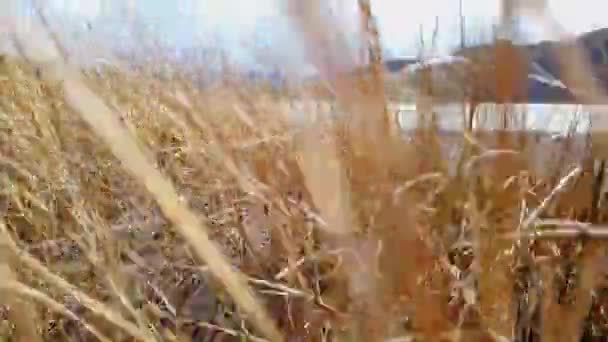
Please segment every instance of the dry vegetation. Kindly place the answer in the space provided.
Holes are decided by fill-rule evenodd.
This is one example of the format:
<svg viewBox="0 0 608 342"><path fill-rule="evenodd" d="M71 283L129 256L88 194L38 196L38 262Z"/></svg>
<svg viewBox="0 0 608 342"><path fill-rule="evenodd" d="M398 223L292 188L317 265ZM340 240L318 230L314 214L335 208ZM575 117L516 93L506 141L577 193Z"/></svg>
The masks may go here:
<svg viewBox="0 0 608 342"><path fill-rule="evenodd" d="M603 246L597 241L607 235L598 224L607 221L600 203L604 167L592 167L591 154L568 153L570 138L564 139L562 153L540 173L533 165L534 153L525 152L537 141L525 133L485 134L464 131L464 147L456 160L447 160L441 135L431 128L419 129L408 143L397 131L386 108L380 68L365 80L335 80L332 91L344 116L293 124L286 104L298 91L282 92L236 80L203 90L193 87L187 76L174 75L161 81L143 70L127 71L109 67L79 73L60 60L53 69L37 62L24 46L24 58L0 57L0 278L0 341L243 341L579 341L598 341L590 335L606 336L603 280L606 270ZM323 44L321 34L306 27L324 27L303 14L298 23L307 33L305 44ZM366 3L362 1L364 21L372 40L377 39ZM382 60L374 47L374 61ZM293 13L310 13L299 7Z"/></svg>

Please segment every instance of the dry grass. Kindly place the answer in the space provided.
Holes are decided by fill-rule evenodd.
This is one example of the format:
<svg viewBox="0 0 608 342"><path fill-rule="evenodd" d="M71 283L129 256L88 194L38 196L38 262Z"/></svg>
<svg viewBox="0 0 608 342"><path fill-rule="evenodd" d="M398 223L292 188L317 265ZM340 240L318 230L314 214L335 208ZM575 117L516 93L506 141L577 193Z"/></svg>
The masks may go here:
<svg viewBox="0 0 608 342"><path fill-rule="evenodd" d="M320 17L322 2L293 3L290 12L318 69L322 70L338 107L345 115L335 119L308 116L296 124L288 110L290 98L312 96L309 90L278 91L236 80L200 90L183 74L158 78L147 72L110 68L81 72L65 61L41 24L37 37L49 44L32 44L31 37L16 35L23 58L0 57L0 267L2 304L0 334L2 340L201 341L240 340L267 341L540 341L576 341L586 331L604 332L603 247L588 237L604 238L605 211L599 207L603 175L589 167L588 158L565 153L558 163L537 173L529 149L537 140L528 134L465 132L457 160L447 160L445 145L453 143L431 126L418 129L410 142L403 138L386 106L385 84L380 68L379 39L366 1L360 1L363 26L373 52L374 71L364 79L344 79L331 73L345 41L328 41L331 23ZM496 70L494 89L506 102L513 96L518 70ZM567 74L585 89L594 87L579 75L587 71L581 66ZM432 101L420 101L422 115L432 115ZM562 149L567 152L572 138L566 138ZM497 57L509 51L498 46ZM423 93L418 96L432 100L433 94Z"/></svg>

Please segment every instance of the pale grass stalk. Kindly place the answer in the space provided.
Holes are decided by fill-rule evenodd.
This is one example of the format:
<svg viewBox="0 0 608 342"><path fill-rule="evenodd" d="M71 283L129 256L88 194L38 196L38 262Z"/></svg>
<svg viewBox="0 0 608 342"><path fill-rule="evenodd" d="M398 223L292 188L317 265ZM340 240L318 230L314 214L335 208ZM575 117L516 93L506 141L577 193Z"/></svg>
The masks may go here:
<svg viewBox="0 0 608 342"><path fill-rule="evenodd" d="M135 320L139 327L140 331L144 332L147 335L146 340L150 341L154 341L158 338L149 329L147 323L150 323L143 314L142 312L137 312L137 311L130 302L123 290L119 288L117 284L113 275L114 272L108 272L107 281L110 288L115 294L118 298L120 302L126 309L129 313Z"/></svg>
<svg viewBox="0 0 608 342"><path fill-rule="evenodd" d="M336 101L348 116L348 124L355 150L363 152L376 159L379 164L385 162L388 154L371 152L380 148L389 148L393 132L391 126L395 125L396 118L387 110L382 86L378 86L378 78L368 86L372 89L367 93L362 92L359 76L350 76L346 71L356 66L348 43L342 34L336 34L336 28L333 22L321 14L326 11L325 2L321 1L309 1L305 2L289 0L287 5L290 18L302 34L308 57L317 68L323 81L328 81L336 95ZM364 16L370 13L364 7ZM368 22L369 18L361 20Z"/></svg>
<svg viewBox="0 0 608 342"><path fill-rule="evenodd" d="M309 258L305 257L301 257L301 258L284 268L278 273L274 276L275 281L276 280L280 280L290 275L294 272L306 262Z"/></svg>
<svg viewBox="0 0 608 342"><path fill-rule="evenodd" d="M36 259L24 250L20 249L10 235L4 222L0 220L0 235L5 241L5 246L7 246L11 253L15 254L24 265L30 268L56 287L64 292L73 296L86 307L95 313L103 317L108 321L120 328L132 336L143 341L148 341L147 337L139 330L137 326L123 318L119 313L107 307L102 303L90 297L68 282L61 277L54 274L46 267Z"/></svg>
<svg viewBox="0 0 608 342"><path fill-rule="evenodd" d="M303 265L308 261L317 260L321 260L324 255L328 256L332 255L338 257L338 261L340 260L340 256L347 251L341 249L334 250L329 250L322 253L315 253L309 254L300 258L293 263L285 267L278 273L274 276L274 280L279 281L287 277L292 273L295 272ZM330 272L325 276L327 277L332 275L332 272Z"/></svg>
<svg viewBox="0 0 608 342"><path fill-rule="evenodd" d="M234 330L209 323L205 322L200 322L196 324L198 325L206 328L215 329L233 337L236 337L243 338L246 340L250 340L254 342L268 342L268 340L245 333Z"/></svg>
<svg viewBox="0 0 608 342"><path fill-rule="evenodd" d="M359 305L363 304L366 316L371 310L375 311L373 299L377 290L375 275L372 270L374 261L361 257L359 248L360 244L352 235L356 228L351 206L350 194L350 188L345 176L344 170L336 153L337 149L334 139L328 138L322 143L318 131L314 126L304 131L298 150L298 163L303 175L306 187L312 196L312 200L327 224L324 228L329 235L329 243L354 251L345 256L344 263L345 268L349 273L349 292Z"/></svg>
<svg viewBox="0 0 608 342"><path fill-rule="evenodd" d="M120 302L137 323L141 331L147 335L147 340L154 341L156 338L148 328L148 321L142 313L137 311L128 299L123 289L119 287L119 279L115 270L119 268L111 267L114 265L106 265L110 270L105 270L99 263L99 259L96 254L98 250L93 246L88 245L80 240L76 234L67 233L71 238L78 243L79 247L84 251L87 251L85 255L88 261L101 272L106 273L106 280L110 288L118 298ZM73 217L86 232L87 223L84 218L87 215L77 214L71 211ZM92 226L103 231L110 231L111 228L104 224L94 222L90 219L88 219L91 227ZM95 243L96 236L89 235L91 243ZM84 233L88 235L92 233Z"/></svg>
<svg viewBox="0 0 608 342"><path fill-rule="evenodd" d="M387 333L389 322L388 312L382 303L380 289L384 285L390 287L398 284L381 283L376 272L376 239L382 240L380 229L371 229L367 237L358 240L352 234L358 230L351 201L352 191L344 167L338 154L339 149L335 137L323 137L323 127L311 125L301 136L298 142L298 161L307 188L327 225L326 232L337 246L354 251L344 256L344 269L347 275L350 296L355 299L351 310L355 312L354 319L349 323L352 335L367 340L383 339ZM336 31L335 22L323 15L328 5L321 1L288 1L288 14L301 33L308 56L319 71L321 78L329 83L344 114L338 123L339 128L345 128L348 144L348 153L356 160L358 156L365 156L365 165L360 164L354 173L378 174L378 182L385 181L383 172L392 168L402 159L396 155L395 150L404 145L391 134L392 117L386 115L383 88L376 83L365 80L365 76L348 73L355 65L346 40ZM416 232L412 229L394 238L389 247L383 246L383 257L397 251L397 241L414 242ZM434 305L433 297L425 295L425 299L415 298L416 304L422 312ZM416 269L407 259L407 282L413 292ZM371 23L371 14L364 0L360 6L364 27ZM418 320L421 326L430 327L429 323L435 318L429 315ZM397 209L387 208L379 216L391 217L397 214ZM363 27L365 33L374 36L373 28ZM407 252L398 256L406 259L411 256ZM377 83L381 80L377 73L372 75Z"/></svg>
<svg viewBox="0 0 608 342"><path fill-rule="evenodd" d="M11 268L10 261L11 258L10 243L5 235L0 233L0 278L4 284L0 285L0 302L8 306L10 321L16 325L16 334L18 338L34 342L43 341L37 332L36 323L37 314L35 312L35 307L31 306L27 301L17 301L11 294L9 290L9 286L4 285L16 282L16 276Z"/></svg>
<svg viewBox="0 0 608 342"><path fill-rule="evenodd" d="M314 294L310 293L297 289L295 289L279 283L274 283L263 279L259 279L251 277L248 278L250 283L267 287L271 289L277 290L283 293L297 297L313 300L315 298Z"/></svg>
<svg viewBox="0 0 608 342"><path fill-rule="evenodd" d="M319 210L321 216L327 224L324 228L336 236L346 236L354 230L354 222L352 221L349 195L350 191L342 166L336 152L337 148L333 139L329 138L324 142L320 142L320 132L313 127L304 132L299 148L298 164L304 175L307 188L311 193L313 201Z"/></svg>
<svg viewBox="0 0 608 342"><path fill-rule="evenodd" d="M122 163L124 167L142 182L155 199L168 219L175 224L178 230L191 245L195 253L201 260L206 261L213 275L221 281L235 301L267 337L273 341L283 341L283 336L265 310L239 274L233 270L226 258L209 238L206 227L195 214L182 203L174 187L151 163L144 152L118 118L107 106L101 98L91 91L81 79L80 75L63 62L53 44L44 38L45 32L43 28L37 26L37 32L32 30L32 36L16 31L16 40L21 46L21 52L28 60L44 70L51 79L62 80L66 101L94 130L109 146L114 154ZM33 46L31 38L39 39L44 45ZM229 171L235 172L233 164Z"/></svg>
<svg viewBox="0 0 608 342"><path fill-rule="evenodd" d="M68 318L80 323L82 323L83 327L89 331L102 342L109 342L112 340L104 335L92 325L86 322L64 306L45 294L37 290L17 281L9 281L1 286L6 290L15 293L24 297L32 299L61 314ZM22 319L28 320L23 317Z"/></svg>
<svg viewBox="0 0 608 342"><path fill-rule="evenodd" d="M539 206L533 210L520 225L519 230L520 232L527 233L528 230L542 214L550 204L554 201L563 193L568 190L571 185L582 175L583 171L582 167L577 167L572 170L564 177L560 181L558 185L553 189L549 195L545 197Z"/></svg>
<svg viewBox="0 0 608 342"><path fill-rule="evenodd" d="M501 156L510 155L519 156L520 152L510 149L489 149L478 155L469 159L465 165L465 175L470 176L476 176L472 172L473 167L478 165L481 161L500 158Z"/></svg>
<svg viewBox="0 0 608 342"><path fill-rule="evenodd" d="M586 228L582 227L564 228L557 228L546 231L535 231L533 237L534 239L539 240L546 240L569 239L579 239L608 240L608 227L604 226L605 227Z"/></svg>
<svg viewBox="0 0 608 342"><path fill-rule="evenodd" d="M446 184L447 180L444 174L439 172L434 172L432 173L426 173L418 176L413 179L406 182L402 185L397 187L393 192L393 202L398 203L401 194L409 190L415 186L422 183L429 181L435 181L439 183Z"/></svg>
<svg viewBox="0 0 608 342"><path fill-rule="evenodd" d="M366 39L364 39L365 47L369 47L371 61L374 93L371 96L377 97L374 100L378 102L378 107L381 107L381 111L387 122L388 133L392 136L397 136L399 132L396 115L387 107L385 93L385 84L384 70L381 41L379 31L374 17L372 11L370 0L358 0L358 4L360 15L362 30Z"/></svg>
<svg viewBox="0 0 608 342"><path fill-rule="evenodd" d="M165 306L167 311L171 314L174 320L177 316L177 309L171 303L167 297L161 289L150 281L146 281L146 285L148 285L160 299L161 299Z"/></svg>
<svg viewBox="0 0 608 342"><path fill-rule="evenodd" d="M529 239L540 240L578 239L604 240L608 239L608 225L599 224L595 224L565 220L552 220L540 219L534 224L534 228L529 231ZM509 239L518 238L519 233L505 235L504 238Z"/></svg>
<svg viewBox="0 0 608 342"><path fill-rule="evenodd" d="M579 261L581 283L574 291L574 297L576 301L574 305L556 305L554 294L547 290L549 296L544 300L549 303L543 304L543 323L545 336L556 338L556 341L571 341L580 340L582 323L591 305L591 292L597 284L597 265L602 253L600 248L595 243L586 246L580 263ZM559 184L546 196L538 207L523 220L518 228L522 257L529 259L528 243L530 239L530 230L547 207L563 193L581 176L583 171L581 167L576 167L560 180ZM555 322L561 322L558 327ZM556 334L557 329L562 333Z"/></svg>
<svg viewBox="0 0 608 342"><path fill-rule="evenodd" d="M323 228L328 234L330 244L353 252L344 254L342 261L345 268L349 273L349 293L358 303L362 303L368 315L370 310L377 310L373 301L377 290L375 266L375 261L361 256L360 243L352 235L356 230L355 222L352 213L349 185L344 174L344 170L336 153L336 149L333 138L324 143L319 140L313 129L308 129L304 134L303 140L300 144L298 163L302 171L307 188L311 194L313 202L319 210L326 224ZM293 263L290 268L294 269Z"/></svg>

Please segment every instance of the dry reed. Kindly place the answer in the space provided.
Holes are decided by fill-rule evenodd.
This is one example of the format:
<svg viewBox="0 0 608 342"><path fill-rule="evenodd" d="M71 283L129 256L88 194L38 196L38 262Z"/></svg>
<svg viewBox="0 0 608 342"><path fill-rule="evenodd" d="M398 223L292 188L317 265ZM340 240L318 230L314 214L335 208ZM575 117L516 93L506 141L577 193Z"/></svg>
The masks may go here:
<svg viewBox="0 0 608 342"><path fill-rule="evenodd" d="M453 143L434 126L416 128L411 141L404 140L388 107L383 70L379 36L368 1L359 1L362 35L371 52L371 73L350 78L337 70L351 66L346 41L323 11L324 3L289 1L288 15L302 35L303 43L342 115L334 119L312 109L296 124L288 105L293 98L317 98L310 87L277 91L233 76L218 87L197 88L186 73L158 76L145 65L138 69L103 68L80 71L66 60L68 55L43 19L28 35L16 30L15 39L23 58L0 57L0 274L6 281L0 289L5 314L0 337L27 340L172 340L337 341L499 341L576 340L589 331L600 328L602 304L597 295L605 270L602 266L605 215L596 194L602 179L579 156L565 155L555 170L534 174L528 147L536 142L525 134L466 131L458 142L464 146L455 160L448 159L444 145ZM567 83L576 85L584 102L605 96L592 82L579 48L562 51ZM505 104L518 96L522 65L501 66L485 78ZM428 84L420 102L422 115L433 115L434 84ZM498 42L494 59L514 58L513 46ZM579 271L578 283L563 290L576 276L558 277L566 269ZM509 14L518 12L505 1Z"/></svg>

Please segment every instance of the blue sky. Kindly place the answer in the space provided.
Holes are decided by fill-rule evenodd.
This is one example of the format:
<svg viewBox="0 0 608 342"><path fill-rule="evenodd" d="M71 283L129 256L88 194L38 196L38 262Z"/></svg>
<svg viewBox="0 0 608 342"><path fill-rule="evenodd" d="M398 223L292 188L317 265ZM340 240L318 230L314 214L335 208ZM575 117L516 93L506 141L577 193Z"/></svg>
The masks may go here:
<svg viewBox="0 0 608 342"><path fill-rule="evenodd" d="M300 59L301 40L284 14L283 7L285 0L77 0L46 0L48 7L61 17L70 18L63 23L77 23L76 27L85 19L94 23L94 27L107 33L110 40L115 39L114 33L123 29L124 15L128 9L137 11L145 23L153 26L169 43L179 46L197 45L202 42L222 45L234 58L248 61L261 60L288 63ZM416 53L421 29L429 40L437 16L439 24L439 52L447 52L459 42L459 0L370 0L377 20L384 45L393 55L411 55ZM570 32L579 33L608 25L608 0L547 0L554 17ZM466 17L468 41L475 41L484 36L489 37L492 24L499 16L499 3L495 0L463 0L463 12ZM353 32L357 26L356 0L321 0L334 8L342 29ZM531 21L527 21L525 26L530 34L529 38L538 40L544 38L543 31ZM255 44L265 44L269 47L263 56L253 52ZM125 43L137 47L137 41Z"/></svg>

